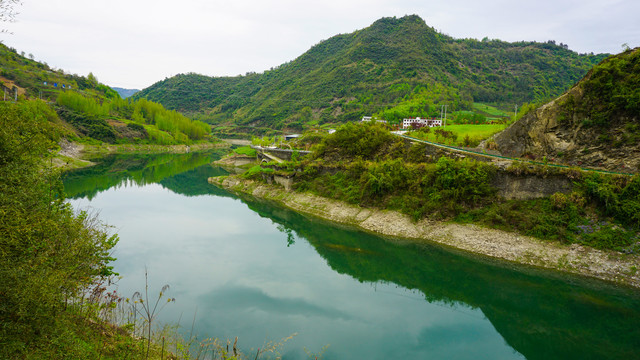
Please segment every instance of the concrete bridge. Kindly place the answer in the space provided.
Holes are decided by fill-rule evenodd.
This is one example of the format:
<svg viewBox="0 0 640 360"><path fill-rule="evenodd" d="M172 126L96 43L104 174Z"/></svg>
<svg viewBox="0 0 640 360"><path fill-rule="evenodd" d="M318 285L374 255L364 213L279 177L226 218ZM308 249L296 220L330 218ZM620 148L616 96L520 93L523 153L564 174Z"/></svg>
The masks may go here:
<svg viewBox="0 0 640 360"><path fill-rule="evenodd" d="M301 157L305 156L311 153L311 151L298 150L288 149L283 149L275 147L271 147L253 146L252 144L251 148L256 150L257 154L258 160L267 162L274 161L280 163L284 161L288 161L292 159L293 154L296 153Z"/></svg>

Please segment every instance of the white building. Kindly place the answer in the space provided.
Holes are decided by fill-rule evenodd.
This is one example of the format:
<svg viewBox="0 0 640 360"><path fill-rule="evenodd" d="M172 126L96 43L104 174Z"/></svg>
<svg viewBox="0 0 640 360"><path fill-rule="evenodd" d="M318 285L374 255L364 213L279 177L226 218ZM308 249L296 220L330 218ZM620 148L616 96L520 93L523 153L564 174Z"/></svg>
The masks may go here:
<svg viewBox="0 0 640 360"><path fill-rule="evenodd" d="M364 122L374 121L373 120L371 116L370 116L364 116L361 121ZM387 121L385 120L380 119L378 120L374 120L379 123L385 123L386 125Z"/></svg>
<svg viewBox="0 0 640 360"><path fill-rule="evenodd" d="M442 126L442 120L438 119L422 119L419 117L415 118L413 118L403 119L403 124L402 128L404 129L408 129L413 127L413 124L420 124L420 126L437 127Z"/></svg>

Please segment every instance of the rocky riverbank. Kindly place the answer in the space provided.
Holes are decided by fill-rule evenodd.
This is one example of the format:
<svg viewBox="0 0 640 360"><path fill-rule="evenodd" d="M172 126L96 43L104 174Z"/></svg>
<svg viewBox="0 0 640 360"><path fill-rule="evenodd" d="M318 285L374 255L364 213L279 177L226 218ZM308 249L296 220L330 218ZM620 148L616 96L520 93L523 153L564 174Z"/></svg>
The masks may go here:
<svg viewBox="0 0 640 360"><path fill-rule="evenodd" d="M317 216L331 221L356 226L368 231L384 235L409 239L413 241L426 243L433 242L478 254L508 261L583 275L640 288L640 256L623 254L612 251L602 251L574 244L569 246L554 242L545 241L513 233L472 225L437 222L426 220L415 222L400 212L363 208L346 203L309 194L289 191L278 185L270 185L231 176L209 179L210 183L235 192L273 201L299 212Z"/></svg>

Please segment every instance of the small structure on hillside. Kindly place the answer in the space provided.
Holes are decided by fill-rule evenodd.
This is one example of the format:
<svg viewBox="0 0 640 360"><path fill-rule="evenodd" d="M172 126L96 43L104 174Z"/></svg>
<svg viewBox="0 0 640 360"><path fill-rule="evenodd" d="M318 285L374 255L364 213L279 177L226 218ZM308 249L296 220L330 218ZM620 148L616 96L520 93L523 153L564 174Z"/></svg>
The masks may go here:
<svg viewBox="0 0 640 360"><path fill-rule="evenodd" d="M403 124L402 128L404 129L408 129L414 127L438 127L442 126L442 122L444 122L440 119L422 119L419 117L415 118L413 118L403 119Z"/></svg>
<svg viewBox="0 0 640 360"><path fill-rule="evenodd" d="M373 117L369 116L364 116L361 121L364 122L368 122L373 121L380 123L387 123L387 121L382 119L376 119L374 120Z"/></svg>
<svg viewBox="0 0 640 360"><path fill-rule="evenodd" d="M289 141L300 137L302 135L300 134L292 134L288 135L285 135L284 138L285 141Z"/></svg>

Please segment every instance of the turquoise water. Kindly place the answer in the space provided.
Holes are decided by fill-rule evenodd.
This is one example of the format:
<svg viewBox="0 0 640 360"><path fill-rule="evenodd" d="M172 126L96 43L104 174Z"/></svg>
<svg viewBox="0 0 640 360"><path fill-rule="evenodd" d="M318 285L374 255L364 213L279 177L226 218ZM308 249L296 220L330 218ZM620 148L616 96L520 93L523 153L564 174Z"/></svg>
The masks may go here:
<svg viewBox="0 0 640 360"><path fill-rule="evenodd" d="M161 321L179 323L188 333L192 327L200 340L213 336L223 339L238 337L238 345L247 352L296 333L280 350L284 359L303 359L324 349L323 359L637 359L640 349L640 292L597 281L497 262L433 246L417 246L394 239L387 239L301 215L255 199L241 199L206 183L209 176L223 175L226 171L208 164L221 153L175 155L109 157L99 166L70 173L64 183L74 208L93 209L121 236L115 254L115 270L122 275L117 291L126 296L144 289L144 273L147 268L151 290L170 284L168 295L177 299L161 312Z"/></svg>

